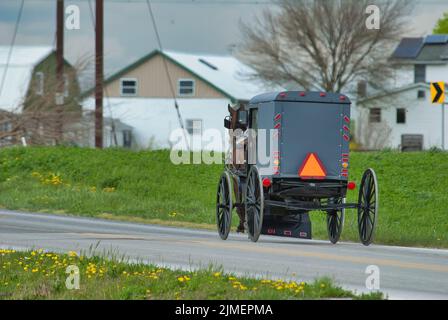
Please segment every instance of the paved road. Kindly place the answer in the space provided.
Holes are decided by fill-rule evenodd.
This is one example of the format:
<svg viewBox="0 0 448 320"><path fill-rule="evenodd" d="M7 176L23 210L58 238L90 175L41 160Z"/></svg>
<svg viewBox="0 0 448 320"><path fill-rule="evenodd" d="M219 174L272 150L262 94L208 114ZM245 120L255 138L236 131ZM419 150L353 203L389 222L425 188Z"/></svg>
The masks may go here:
<svg viewBox="0 0 448 320"><path fill-rule="evenodd" d="M380 269L380 289L392 298L448 299L448 250L408 248L373 245L368 247L353 243L341 243L335 246L323 241L310 241L262 236L258 243L252 243L243 235L231 234L227 241L221 241L215 232L108 221L95 219L38 214L30 214L0 210L0 246L12 248L39 248L65 252L72 250L85 252L94 245L97 252L118 252L132 259L137 259L152 263L190 269L212 265L222 266L227 271L245 275L309 281L319 276L329 276L334 278L338 284L350 289L365 291L366 269L367 265L377 265Z"/></svg>

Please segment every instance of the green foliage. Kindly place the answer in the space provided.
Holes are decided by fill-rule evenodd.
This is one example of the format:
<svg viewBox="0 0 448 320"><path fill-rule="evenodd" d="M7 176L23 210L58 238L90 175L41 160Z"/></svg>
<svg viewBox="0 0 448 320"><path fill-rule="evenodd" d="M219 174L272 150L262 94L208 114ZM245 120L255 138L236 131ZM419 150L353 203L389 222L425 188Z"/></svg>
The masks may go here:
<svg viewBox="0 0 448 320"><path fill-rule="evenodd" d="M444 13L443 17L439 19L433 31L434 34L448 34L448 12Z"/></svg>
<svg viewBox="0 0 448 320"><path fill-rule="evenodd" d="M257 279L226 274L217 269L209 268L190 272L179 270L173 270L156 266L139 263L126 263L126 261L96 256L89 257L72 252L65 254L59 254L37 250L25 252L18 252L6 249L0 249L0 267L2 271L0 275L0 299L83 299L111 299L115 300L172 299L220 299L224 300L237 299L254 299L258 300L273 299L317 299L340 298L365 299L383 299L383 295L378 293L358 295L337 286L329 279L318 279L312 282L301 282L264 279ZM65 285L67 276L66 269L70 265L79 267L79 290L68 290Z"/></svg>
<svg viewBox="0 0 448 320"><path fill-rule="evenodd" d="M215 202L217 184L224 165L173 165L170 161L168 151L148 151L134 152L116 149L101 150L60 147L7 148L0 151L0 206L5 208L44 212L73 214L121 219L135 221L189 226L193 224L215 229ZM448 153L434 150L429 152L403 153L389 150L382 152L352 152L350 162L350 178L359 185L363 171L367 168L374 168L378 176L380 193L379 219L375 243L429 247L448 247L448 221L447 216L448 194ZM356 210L347 210L342 240L358 241ZM313 238L327 239L325 214L312 212ZM357 190L348 192L348 202L356 202L358 194ZM233 221L234 225L239 221L235 213Z"/></svg>

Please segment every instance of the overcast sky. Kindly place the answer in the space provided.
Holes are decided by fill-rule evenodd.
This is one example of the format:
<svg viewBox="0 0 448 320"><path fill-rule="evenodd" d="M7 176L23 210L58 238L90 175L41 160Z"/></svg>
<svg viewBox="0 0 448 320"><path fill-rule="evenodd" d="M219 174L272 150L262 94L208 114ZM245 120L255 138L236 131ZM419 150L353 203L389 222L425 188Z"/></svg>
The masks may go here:
<svg viewBox="0 0 448 320"><path fill-rule="evenodd" d="M240 36L238 26L239 20L247 20L267 9L274 9L273 2L264 0L152 0L154 13L164 48L179 51L223 54L228 53L232 45L238 42ZM111 74L158 47L145 0L105 0L105 73ZM25 5L16 41L16 45L54 45L55 31L55 0L25 0ZM65 0L66 5L74 4L79 6L81 13L81 30L65 31L65 57L73 63L82 57L92 57L94 48L94 34L88 0L79 0L73 1ZM409 20L409 31L402 36L423 35L430 33L436 22L448 9L448 0L417 0L415 10ZM14 27L21 1L17 0L0 0L0 45L10 45ZM94 9L95 0L90 0Z"/></svg>

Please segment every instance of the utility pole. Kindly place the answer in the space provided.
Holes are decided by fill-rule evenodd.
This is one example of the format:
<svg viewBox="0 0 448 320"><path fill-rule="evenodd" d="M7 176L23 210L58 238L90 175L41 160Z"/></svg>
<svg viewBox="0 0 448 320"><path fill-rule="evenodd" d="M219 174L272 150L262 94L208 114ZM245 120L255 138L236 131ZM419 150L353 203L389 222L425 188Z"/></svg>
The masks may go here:
<svg viewBox="0 0 448 320"><path fill-rule="evenodd" d="M103 15L104 5L103 0L96 0L96 15L95 54L95 123L95 148L103 148L103 64L104 52L103 43L104 45L103 36Z"/></svg>
<svg viewBox="0 0 448 320"><path fill-rule="evenodd" d="M57 0L56 29L56 78L57 84L55 100L56 108L56 127L57 125L56 132L57 142L60 143L62 142L63 132L63 110L64 88L64 0Z"/></svg>
<svg viewBox="0 0 448 320"><path fill-rule="evenodd" d="M445 102L441 104L442 108L442 149L444 152L445 148Z"/></svg>

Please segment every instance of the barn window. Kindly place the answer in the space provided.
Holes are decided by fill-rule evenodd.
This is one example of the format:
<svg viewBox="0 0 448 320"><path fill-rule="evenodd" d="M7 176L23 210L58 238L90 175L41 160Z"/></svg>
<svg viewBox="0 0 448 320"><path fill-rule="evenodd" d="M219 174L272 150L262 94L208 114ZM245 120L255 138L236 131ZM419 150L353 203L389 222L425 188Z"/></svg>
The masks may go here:
<svg viewBox="0 0 448 320"><path fill-rule="evenodd" d="M396 114L396 120L397 124L405 124L406 122L406 109L402 108L398 108Z"/></svg>
<svg viewBox="0 0 448 320"><path fill-rule="evenodd" d="M370 109L369 118L369 122L372 123L377 123L381 122L381 109L379 108L372 108Z"/></svg>
<svg viewBox="0 0 448 320"><path fill-rule="evenodd" d="M423 90L419 90L417 95L419 99L424 99L426 96L426 92Z"/></svg>
<svg viewBox="0 0 448 320"><path fill-rule="evenodd" d="M195 93L195 81L191 79L179 79L178 82L178 95L181 96L193 96Z"/></svg>
<svg viewBox="0 0 448 320"><path fill-rule="evenodd" d="M44 73L42 72L36 72L35 77L36 80L35 85L35 91L36 95L43 95L44 93Z"/></svg>
<svg viewBox="0 0 448 320"><path fill-rule="evenodd" d="M422 82L426 82L426 65L415 65L414 68L414 82L417 83Z"/></svg>
<svg viewBox="0 0 448 320"><path fill-rule="evenodd" d="M64 97L69 97L69 87L70 83L69 82L69 78L67 74L64 74Z"/></svg>
<svg viewBox="0 0 448 320"><path fill-rule="evenodd" d="M123 133L123 147L128 148L130 148L132 145L132 131L130 130L123 130L122 135Z"/></svg>
<svg viewBox="0 0 448 320"><path fill-rule="evenodd" d="M186 128L187 132L191 135L201 135L202 133L202 128L203 124L201 119L187 119L186 122Z"/></svg>
<svg viewBox="0 0 448 320"><path fill-rule="evenodd" d="M121 89L121 96L136 96L137 94L137 85L138 87L137 79L121 79L120 85Z"/></svg>

